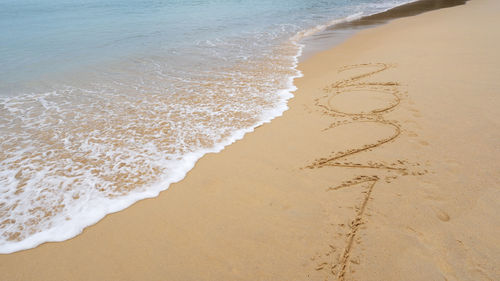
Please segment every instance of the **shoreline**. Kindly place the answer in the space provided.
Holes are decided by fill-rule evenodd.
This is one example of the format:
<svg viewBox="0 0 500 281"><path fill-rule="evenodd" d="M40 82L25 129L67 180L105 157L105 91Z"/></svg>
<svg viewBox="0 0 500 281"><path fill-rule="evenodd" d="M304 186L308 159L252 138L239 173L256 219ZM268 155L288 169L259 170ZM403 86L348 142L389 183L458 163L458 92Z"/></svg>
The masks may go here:
<svg viewBox="0 0 500 281"><path fill-rule="evenodd" d="M396 19L414 16L435 10L454 7L466 4L470 0L415 0L413 1L399 5L384 11L349 20L353 15L347 17L334 24L328 25L322 30L310 36L304 37L305 45L303 53L299 58L299 63L320 52L330 49L340 44L359 31L364 29L375 28Z"/></svg>
<svg viewBox="0 0 500 281"><path fill-rule="evenodd" d="M498 72L496 68L498 39L491 35L487 23L497 21L493 11L499 4L489 1L470 1L467 5L397 20L374 29L361 31L337 47L320 53L298 65L305 76L295 80L298 89L284 114L218 153L205 155L181 182L174 184L156 198L139 201L130 208L106 217L77 237L61 243L46 243L36 248L8 255L0 255L0 280L164 280L166 275L171 280L396 280L404 279L421 280L493 280L498 276L499 238L499 226L497 181L499 149L495 142L499 137L496 107L500 104L496 94ZM475 143L479 149L470 149L469 143Z"/></svg>
<svg viewBox="0 0 500 281"><path fill-rule="evenodd" d="M91 217L84 213L79 213L69 221L61 223L57 226L35 234L13 244L6 243L0 247L0 254L8 254L33 248L48 242L62 242L81 234L84 229L97 223L107 215L121 211L141 200L158 197L159 193L165 191L171 184L181 181L194 166L198 160L207 154L220 152L228 146L241 139L247 134L252 132L258 127L270 122L274 119L281 116L288 108L288 101L293 97L293 93L296 89L294 83L295 79L302 77L302 73L297 68L299 61L305 58L303 54L309 45L296 38L304 36L309 39L311 30L305 30L290 38L290 43L297 48L297 53L293 57L293 62L289 69L296 73L286 78L287 82L286 88L282 88L276 92L280 99L273 109L262 113L257 123L251 126L233 131L231 135L212 147L199 149L184 156L182 161L176 166L180 168L170 173L156 183L151 184L147 190L132 192L116 201L109 201L107 209L96 206ZM327 29L344 30L348 31L354 27L361 28L368 25L372 27L383 24L380 20L373 24L371 18L383 18L387 21L408 13L419 13L435 9L441 8L441 0L420 0L397 6L381 12L364 16L359 19L352 15L342 19L334 20L337 24L319 25ZM317 27L312 29L319 37L324 37L323 32ZM464 2L466 0L456 0L448 5ZM426 3L437 3L432 7L426 7ZM330 46L328 42L323 42L325 47ZM337 36L331 34L328 36L336 38Z"/></svg>

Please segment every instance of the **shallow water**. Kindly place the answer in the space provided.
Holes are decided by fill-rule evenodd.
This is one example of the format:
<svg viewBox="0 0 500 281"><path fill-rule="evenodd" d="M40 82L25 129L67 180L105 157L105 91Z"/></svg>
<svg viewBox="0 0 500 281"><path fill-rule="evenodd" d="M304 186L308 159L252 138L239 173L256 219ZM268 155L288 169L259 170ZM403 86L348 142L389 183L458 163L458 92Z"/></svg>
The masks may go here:
<svg viewBox="0 0 500 281"><path fill-rule="evenodd" d="M362 1L333 0L243 1L174 1L58 0L52 1L0 0L0 163L0 254L33 247L47 241L61 241L74 236L109 213L118 211L141 199L155 196L173 182L181 180L198 159L206 153L219 151L257 126L282 114L294 88L292 81L301 74L294 68L303 47L300 40L336 22L382 11L407 1L366 0Z"/></svg>

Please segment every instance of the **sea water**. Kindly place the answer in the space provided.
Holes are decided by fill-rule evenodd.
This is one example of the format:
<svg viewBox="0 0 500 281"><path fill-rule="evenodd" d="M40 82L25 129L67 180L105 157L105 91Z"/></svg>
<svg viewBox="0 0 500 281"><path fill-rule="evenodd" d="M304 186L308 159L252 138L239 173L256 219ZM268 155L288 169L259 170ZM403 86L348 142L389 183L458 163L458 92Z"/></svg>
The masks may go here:
<svg viewBox="0 0 500 281"><path fill-rule="evenodd" d="M181 180L200 157L207 153L219 151L259 125L283 113L294 90L293 79L301 75L295 68L303 46L301 39L337 22L379 12L409 1L401 0L85 0L0 0L0 253L8 253L37 246L43 242L67 240L110 213L122 210L138 200L156 196L174 182Z"/></svg>

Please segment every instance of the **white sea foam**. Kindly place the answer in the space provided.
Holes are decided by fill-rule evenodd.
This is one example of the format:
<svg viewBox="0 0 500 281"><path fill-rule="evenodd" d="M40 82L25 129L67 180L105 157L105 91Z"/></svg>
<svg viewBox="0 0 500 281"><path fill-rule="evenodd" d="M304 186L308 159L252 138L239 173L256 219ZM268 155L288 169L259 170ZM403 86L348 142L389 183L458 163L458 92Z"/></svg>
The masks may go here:
<svg viewBox="0 0 500 281"><path fill-rule="evenodd" d="M200 85L209 90L227 92L223 95L205 92L203 98L196 94L184 96L142 95L125 95L119 91L121 82L114 81L113 89L103 85L97 85L95 90L70 87L42 94L33 94L3 98L1 102L0 127L3 152L0 153L0 204L2 215L0 253L9 253L33 247L45 242L66 240L82 232L84 228L97 222L107 214L119 211L142 199L156 196L174 182L181 180L200 158L207 153L215 153L284 112L295 88L292 80L301 75L295 68L302 47L292 41L287 48L295 49L295 54L290 58L291 64L279 75L285 80L284 87L268 94L267 98L258 92L261 87L272 89L275 85L248 85L241 76L235 85L248 95L241 95L224 85L227 81L210 78ZM254 73L252 79L273 73ZM248 69L240 69L238 75L248 75ZM134 91L143 91L139 82ZM228 70L226 74L231 76L235 74Z"/></svg>

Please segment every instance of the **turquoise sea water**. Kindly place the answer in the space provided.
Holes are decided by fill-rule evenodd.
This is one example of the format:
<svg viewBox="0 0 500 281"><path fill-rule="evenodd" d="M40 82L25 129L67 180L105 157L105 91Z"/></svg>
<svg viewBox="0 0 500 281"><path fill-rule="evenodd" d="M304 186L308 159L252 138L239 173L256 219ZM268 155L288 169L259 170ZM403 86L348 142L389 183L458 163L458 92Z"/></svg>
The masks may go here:
<svg viewBox="0 0 500 281"><path fill-rule="evenodd" d="M301 75L294 67L302 49L301 39L336 22L379 12L409 1L400 0L278 0L274 1L254 0L141 0L118 1L114 0L0 0L0 254L33 247L47 241L60 241L73 237L108 213L118 211L141 199L155 196L172 182L179 181L201 156L209 152L217 152L257 126L282 114L293 89L293 78Z"/></svg>
<svg viewBox="0 0 500 281"><path fill-rule="evenodd" d="M385 9L405 1L364 0L366 1L331 0L327 1L265 1L261 0L245 1L228 0L224 1L185 1L131 0L127 1L109 0L100 1L96 0L0 0L0 83L3 87L1 94L10 93L16 94L28 83L33 83L36 91L36 83L47 83L45 79L53 79L66 72L91 71L108 63L128 61L134 58L143 58L151 55L166 56L196 55L202 56L200 48L220 44L238 44L233 40L260 40L247 44L260 46L239 46L231 53L219 55L249 56L260 47L267 48L284 41L297 32L331 20L362 12L371 13Z"/></svg>

